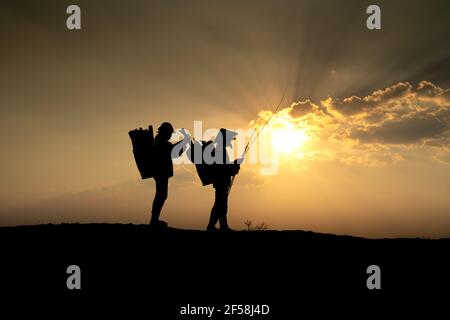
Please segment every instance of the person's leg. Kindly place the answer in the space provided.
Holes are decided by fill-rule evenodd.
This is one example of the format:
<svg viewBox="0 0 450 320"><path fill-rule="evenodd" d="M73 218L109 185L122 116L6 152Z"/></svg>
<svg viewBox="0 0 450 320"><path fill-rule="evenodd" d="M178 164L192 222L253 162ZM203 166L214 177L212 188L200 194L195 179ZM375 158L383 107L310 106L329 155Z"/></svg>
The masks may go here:
<svg viewBox="0 0 450 320"><path fill-rule="evenodd" d="M214 204L211 210L210 218L207 229L209 231L211 231L215 230L215 225L217 224L219 217L218 213L219 209L218 192L218 188L215 188L215 199Z"/></svg>
<svg viewBox="0 0 450 320"><path fill-rule="evenodd" d="M153 202L152 211L151 224L154 223L158 223L162 208L168 195L168 177L155 177L156 186L156 190L155 197Z"/></svg>
<svg viewBox="0 0 450 320"><path fill-rule="evenodd" d="M219 200L220 206L219 205L220 210L218 212L218 217L220 225L220 229L223 230L228 230L229 228L227 220L228 202L228 188L224 188L220 190Z"/></svg>

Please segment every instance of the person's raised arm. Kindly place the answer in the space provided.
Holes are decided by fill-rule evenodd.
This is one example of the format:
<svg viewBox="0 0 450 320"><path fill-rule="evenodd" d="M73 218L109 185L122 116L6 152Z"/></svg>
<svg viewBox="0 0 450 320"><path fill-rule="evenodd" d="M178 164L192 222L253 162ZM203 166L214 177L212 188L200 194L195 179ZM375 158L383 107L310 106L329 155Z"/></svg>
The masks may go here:
<svg viewBox="0 0 450 320"><path fill-rule="evenodd" d="M182 128L178 131L183 135L183 139L179 141L172 145L172 158L180 157L185 150L187 145L187 144L191 142L191 137L187 131L183 128Z"/></svg>

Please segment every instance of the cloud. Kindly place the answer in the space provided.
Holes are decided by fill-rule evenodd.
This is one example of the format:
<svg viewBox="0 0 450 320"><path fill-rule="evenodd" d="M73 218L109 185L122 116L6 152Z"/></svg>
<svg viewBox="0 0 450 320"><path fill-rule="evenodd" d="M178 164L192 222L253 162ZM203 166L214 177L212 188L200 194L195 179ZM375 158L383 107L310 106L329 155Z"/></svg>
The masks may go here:
<svg viewBox="0 0 450 320"><path fill-rule="evenodd" d="M412 91L412 87L410 83L406 82L400 82L389 87L378 90L373 93L367 97L368 101L375 103L384 103L389 101L406 97Z"/></svg>
<svg viewBox="0 0 450 320"><path fill-rule="evenodd" d="M292 104L289 112L291 116L296 118L301 117L309 113L314 112L318 112L319 108L320 107L314 104L308 99L308 100L297 102L295 102Z"/></svg>
<svg viewBox="0 0 450 320"><path fill-rule="evenodd" d="M279 119L290 122L294 127L303 129L311 141L316 143L308 150L303 150L300 158L310 161L337 161L349 164L353 163L380 166L395 164L405 159L401 151L402 149L421 148L435 149L434 153L450 149L450 89L444 89L428 81L422 81L415 86L407 82L400 82L388 87L376 90L366 96L330 97L316 104L308 100L295 102L274 115L274 124ZM256 126L267 119L273 114L269 111L262 111L258 120L251 122ZM438 161L441 157L436 156L433 160ZM439 162L445 163L445 159Z"/></svg>
<svg viewBox="0 0 450 320"><path fill-rule="evenodd" d="M427 97L434 97L438 96L443 95L445 91L441 88L428 81L424 81L420 82L417 88L417 93L422 96Z"/></svg>
<svg viewBox="0 0 450 320"><path fill-rule="evenodd" d="M358 113L352 115L349 120L352 127L350 138L359 139L361 143L405 144L420 144L427 140L439 141L448 146L448 140L441 139L450 128L450 99L447 98L445 90L427 81L422 81L415 89L408 83L400 83L388 88L376 91L363 99L371 107L362 107Z"/></svg>
<svg viewBox="0 0 450 320"><path fill-rule="evenodd" d="M351 134L354 137L365 143L377 142L391 144L412 144L417 143L426 138L433 138L437 137L445 131L445 124L435 118L430 117L418 118L412 117L398 120L388 120L383 123L383 125L375 127L367 131L356 130Z"/></svg>
<svg viewBox="0 0 450 320"><path fill-rule="evenodd" d="M336 99L333 104L333 108L339 112L344 115L353 115L365 111L369 112L378 106L382 104L386 104L390 102L395 100L404 98L411 94L412 88L411 84L407 82L401 82L389 87L375 91L370 95L363 97L353 96L341 99Z"/></svg>
<svg viewBox="0 0 450 320"><path fill-rule="evenodd" d="M443 150L439 150L433 157L433 160L438 163L448 165L450 165L450 150L446 149L441 149Z"/></svg>

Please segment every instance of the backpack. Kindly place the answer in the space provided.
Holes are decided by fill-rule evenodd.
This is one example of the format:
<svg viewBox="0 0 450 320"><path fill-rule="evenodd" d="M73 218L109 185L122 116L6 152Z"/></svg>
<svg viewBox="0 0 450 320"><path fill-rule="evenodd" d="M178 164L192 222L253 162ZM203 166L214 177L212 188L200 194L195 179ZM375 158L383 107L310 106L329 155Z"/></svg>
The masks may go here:
<svg viewBox="0 0 450 320"><path fill-rule="evenodd" d="M214 141L191 141L190 145L186 151L187 156L190 161L195 164L196 170L201 181L203 186L209 185L213 183L214 178L216 174L216 164L208 164L204 161L203 157L205 148L209 146Z"/></svg>

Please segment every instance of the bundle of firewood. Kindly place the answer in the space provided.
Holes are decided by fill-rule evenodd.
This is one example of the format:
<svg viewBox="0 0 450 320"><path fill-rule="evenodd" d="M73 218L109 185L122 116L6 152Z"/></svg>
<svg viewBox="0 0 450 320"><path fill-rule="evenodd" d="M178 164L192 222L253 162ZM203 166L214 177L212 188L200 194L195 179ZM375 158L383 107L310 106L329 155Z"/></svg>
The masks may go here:
<svg viewBox="0 0 450 320"><path fill-rule="evenodd" d="M153 167L154 159L154 142L153 127L150 125L148 129L144 129L140 128L129 131L129 135L131 139L133 148L133 152L134 158L142 179L152 178L154 173Z"/></svg>

